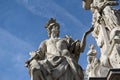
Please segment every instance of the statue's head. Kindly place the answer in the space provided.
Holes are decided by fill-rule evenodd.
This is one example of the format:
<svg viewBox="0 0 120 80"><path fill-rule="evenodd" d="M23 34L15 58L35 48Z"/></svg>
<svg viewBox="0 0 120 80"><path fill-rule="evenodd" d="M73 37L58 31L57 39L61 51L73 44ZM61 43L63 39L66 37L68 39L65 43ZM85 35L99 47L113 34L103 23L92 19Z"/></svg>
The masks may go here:
<svg viewBox="0 0 120 80"><path fill-rule="evenodd" d="M60 26L56 21L56 19L50 18L50 19L46 25L45 28L46 28L48 32L48 36L50 39L51 35L52 34L53 34L57 37L59 37L59 30Z"/></svg>
<svg viewBox="0 0 120 80"><path fill-rule="evenodd" d="M92 49L94 49L95 46L92 44L90 44L89 48Z"/></svg>

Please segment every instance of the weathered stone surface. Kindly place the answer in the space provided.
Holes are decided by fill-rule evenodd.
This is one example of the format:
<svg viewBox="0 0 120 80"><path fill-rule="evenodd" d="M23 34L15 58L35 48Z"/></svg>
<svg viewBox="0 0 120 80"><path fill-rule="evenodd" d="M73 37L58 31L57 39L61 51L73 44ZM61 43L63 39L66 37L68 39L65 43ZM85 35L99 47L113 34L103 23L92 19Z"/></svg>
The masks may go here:
<svg viewBox="0 0 120 80"><path fill-rule="evenodd" d="M95 66L93 67L92 68L89 73L87 72L89 77L105 77L109 71L109 69L120 68L120 10L114 9L113 10L112 6L116 6L118 5L118 1L116 0L93 0L92 3L86 3L88 2L84 3L91 8L90 9L92 13L92 25L94 28L93 33L92 31L92 35L95 39L97 44L100 49L100 55L101 55L99 60L101 61ZM89 62L88 61L88 64L87 69L88 67L89 66L93 64L89 64ZM92 74L94 75L91 75Z"/></svg>
<svg viewBox="0 0 120 80"><path fill-rule="evenodd" d="M120 80L120 68L116 69L110 69L110 70L106 78L108 79L106 80Z"/></svg>
<svg viewBox="0 0 120 80"><path fill-rule="evenodd" d="M90 77L89 80L120 80L120 68L118 69L110 69L106 77Z"/></svg>
<svg viewBox="0 0 120 80"><path fill-rule="evenodd" d="M31 80L83 80L84 78L83 71L81 67L79 66L78 61L80 53L84 51L86 44L86 36L94 29L92 28L91 28L84 34L81 42L78 40L74 40L69 36L67 36L63 38L59 38L59 30L60 26L59 25L56 21L55 19L51 18L47 24L46 24L45 28L47 29L48 33L49 39L45 40L42 42L37 50L37 51L30 52L31 57L26 63L26 67L27 65L30 74Z"/></svg>

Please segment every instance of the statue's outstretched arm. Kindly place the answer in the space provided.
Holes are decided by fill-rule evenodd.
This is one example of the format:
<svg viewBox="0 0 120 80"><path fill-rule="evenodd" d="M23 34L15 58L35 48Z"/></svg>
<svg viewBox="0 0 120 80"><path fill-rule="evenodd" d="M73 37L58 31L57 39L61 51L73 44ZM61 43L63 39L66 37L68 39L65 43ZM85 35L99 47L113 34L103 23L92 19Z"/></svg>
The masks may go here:
<svg viewBox="0 0 120 80"><path fill-rule="evenodd" d="M45 42L42 42L39 47L36 51L30 52L31 58L30 59L26 61L26 66L30 65L29 64L33 59L37 59L42 60L45 58L46 46Z"/></svg>
<svg viewBox="0 0 120 80"><path fill-rule="evenodd" d="M81 51L82 52L83 52L86 46L86 39L87 35L93 31L94 29L94 27L92 27L87 31L85 32L81 41L80 47Z"/></svg>

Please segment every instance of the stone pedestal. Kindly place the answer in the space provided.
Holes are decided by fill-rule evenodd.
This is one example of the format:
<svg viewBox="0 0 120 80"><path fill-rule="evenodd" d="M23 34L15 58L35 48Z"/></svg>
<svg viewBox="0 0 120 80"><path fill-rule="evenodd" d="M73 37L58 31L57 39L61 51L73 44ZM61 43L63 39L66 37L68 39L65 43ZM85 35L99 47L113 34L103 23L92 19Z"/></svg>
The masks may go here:
<svg viewBox="0 0 120 80"><path fill-rule="evenodd" d="M108 74L106 78L108 78L105 80L120 80L120 68L118 69L111 69Z"/></svg>
<svg viewBox="0 0 120 80"><path fill-rule="evenodd" d="M120 80L120 68L118 69L110 69L107 76L105 77L90 77L89 80Z"/></svg>

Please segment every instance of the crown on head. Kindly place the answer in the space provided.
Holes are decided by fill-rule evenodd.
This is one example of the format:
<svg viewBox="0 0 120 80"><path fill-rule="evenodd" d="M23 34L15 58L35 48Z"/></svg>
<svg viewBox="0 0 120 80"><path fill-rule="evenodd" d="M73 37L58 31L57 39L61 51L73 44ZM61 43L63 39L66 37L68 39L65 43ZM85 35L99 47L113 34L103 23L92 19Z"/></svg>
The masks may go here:
<svg viewBox="0 0 120 80"><path fill-rule="evenodd" d="M56 23L56 19L50 18L50 19L46 25L45 28L47 28L51 25L50 24L54 25L55 24L59 24L57 23Z"/></svg>

